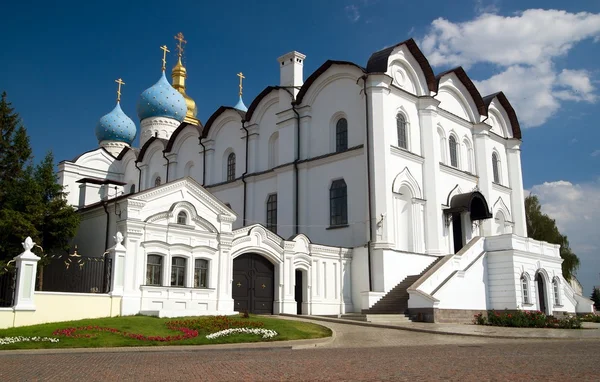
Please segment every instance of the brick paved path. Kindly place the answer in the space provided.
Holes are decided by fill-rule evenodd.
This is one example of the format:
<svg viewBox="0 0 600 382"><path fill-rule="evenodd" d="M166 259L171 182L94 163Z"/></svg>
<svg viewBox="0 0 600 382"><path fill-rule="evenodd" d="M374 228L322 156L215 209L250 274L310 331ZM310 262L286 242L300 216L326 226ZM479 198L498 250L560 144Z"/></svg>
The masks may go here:
<svg viewBox="0 0 600 382"><path fill-rule="evenodd" d="M128 381L162 381L269 380L482 380L597 380L600 341L540 340L505 340L437 335L386 329L355 327L340 324L335 327L337 336L334 342L323 348L297 350L284 349L268 350L171 350L144 352L122 352L39 354L13 354L0 352L0 381L43 380L66 381L74 380L97 381L111 380Z"/></svg>

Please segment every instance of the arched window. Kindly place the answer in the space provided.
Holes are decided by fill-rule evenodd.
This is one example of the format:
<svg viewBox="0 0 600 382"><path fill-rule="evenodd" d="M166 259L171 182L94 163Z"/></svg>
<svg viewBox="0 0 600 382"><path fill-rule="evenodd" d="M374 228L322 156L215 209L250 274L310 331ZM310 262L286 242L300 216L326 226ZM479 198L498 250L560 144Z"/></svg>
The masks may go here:
<svg viewBox="0 0 600 382"><path fill-rule="evenodd" d="M236 158L235 153L230 153L227 160L227 181L231 181L235 180L235 174Z"/></svg>
<svg viewBox="0 0 600 382"><path fill-rule="evenodd" d="M347 225L348 221L347 214L347 187L345 181L342 179L333 181L330 190L330 226L338 226Z"/></svg>
<svg viewBox="0 0 600 382"><path fill-rule="evenodd" d="M266 209L266 228L270 230L274 233L277 233L277 193L269 195L267 200Z"/></svg>
<svg viewBox="0 0 600 382"><path fill-rule="evenodd" d="M522 294L523 304L531 304L530 300L529 281L527 275L523 274L520 279L522 288Z"/></svg>
<svg viewBox="0 0 600 382"><path fill-rule="evenodd" d="M400 113L398 113L396 117L397 121L398 148L399 147L404 149L408 149L407 123L405 117Z"/></svg>
<svg viewBox="0 0 600 382"><path fill-rule="evenodd" d="M346 151L348 147L348 127L346 118L342 118L337 121L336 126L336 152Z"/></svg>
<svg viewBox="0 0 600 382"><path fill-rule="evenodd" d="M161 185L161 178L162 177L158 176L155 178L154 185L156 187Z"/></svg>
<svg viewBox="0 0 600 382"><path fill-rule="evenodd" d="M181 287L185 286L185 277L186 259L182 257L172 257L171 280L171 286L177 286Z"/></svg>
<svg viewBox="0 0 600 382"><path fill-rule="evenodd" d="M177 224L182 225L186 225L187 223L187 216L186 212L182 211L180 211L177 216Z"/></svg>
<svg viewBox="0 0 600 382"><path fill-rule="evenodd" d="M473 163L473 149L470 141L466 138L465 138L463 142L465 149L466 166L465 170L472 174L474 174L475 173Z"/></svg>
<svg viewBox="0 0 600 382"><path fill-rule="evenodd" d="M558 278L554 278L553 281L554 302L554 304L557 306L561 305L560 296L560 291Z"/></svg>
<svg viewBox="0 0 600 382"><path fill-rule="evenodd" d="M208 260L202 259L195 259L194 278L194 288L208 288Z"/></svg>
<svg viewBox="0 0 600 382"><path fill-rule="evenodd" d="M454 167L458 167L458 156L457 143L456 138L452 135L451 135L448 140L449 144L450 164Z"/></svg>
<svg viewBox="0 0 600 382"><path fill-rule="evenodd" d="M134 194L135 192L135 184L134 184L130 186L129 194L130 192L130 194Z"/></svg>
<svg viewBox="0 0 600 382"><path fill-rule="evenodd" d="M499 161L497 153L493 152L495 153L492 153L492 161L493 173L493 177L494 183L500 183Z"/></svg>

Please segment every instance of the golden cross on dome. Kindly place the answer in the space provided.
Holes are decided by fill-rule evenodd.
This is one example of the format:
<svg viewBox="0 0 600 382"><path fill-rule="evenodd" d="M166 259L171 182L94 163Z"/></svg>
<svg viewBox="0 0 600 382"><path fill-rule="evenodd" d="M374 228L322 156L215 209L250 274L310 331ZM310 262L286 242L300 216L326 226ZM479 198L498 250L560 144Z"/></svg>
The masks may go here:
<svg viewBox="0 0 600 382"><path fill-rule="evenodd" d="M118 85L117 96L117 102L120 102L121 92L121 86L125 84L120 77L117 81L116 79L115 81Z"/></svg>
<svg viewBox="0 0 600 382"><path fill-rule="evenodd" d="M166 54L171 51L169 51L166 45L164 45L159 48L162 50L163 50L163 57L162 61L163 63L162 70L164 71L166 68Z"/></svg>
<svg viewBox="0 0 600 382"><path fill-rule="evenodd" d="M178 51L178 56L181 57L182 57L183 51L184 50L183 45L187 43L187 42L188 41L184 40L184 36L182 32L180 32L174 37L178 42L176 48Z"/></svg>
<svg viewBox="0 0 600 382"><path fill-rule="evenodd" d="M239 95L241 98L242 94L243 84L243 80L245 77L242 72L241 72L236 75L240 78L239 91Z"/></svg>

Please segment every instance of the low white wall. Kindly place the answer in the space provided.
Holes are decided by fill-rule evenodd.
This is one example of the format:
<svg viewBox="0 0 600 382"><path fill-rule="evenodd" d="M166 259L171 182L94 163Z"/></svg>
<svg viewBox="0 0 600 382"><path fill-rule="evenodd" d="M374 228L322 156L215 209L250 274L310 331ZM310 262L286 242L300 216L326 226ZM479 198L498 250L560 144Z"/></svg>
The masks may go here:
<svg viewBox="0 0 600 382"><path fill-rule="evenodd" d="M363 309L369 308L362 303L362 293L369 291L369 278L368 252L366 247L357 247L353 249L353 258L351 264L352 300L355 311L359 312Z"/></svg>
<svg viewBox="0 0 600 382"><path fill-rule="evenodd" d="M29 311L15 310L12 308L4 308L0 310L0 328L5 328L56 322L93 318L112 317L120 315L121 297L99 294L70 293L54 292L35 292L34 296L35 304L35 311Z"/></svg>
<svg viewBox="0 0 600 382"><path fill-rule="evenodd" d="M215 289L200 289L169 287L142 286L142 304L141 313L164 311L169 312L168 315L172 317L176 316L209 315L220 314L217 310L217 298Z"/></svg>

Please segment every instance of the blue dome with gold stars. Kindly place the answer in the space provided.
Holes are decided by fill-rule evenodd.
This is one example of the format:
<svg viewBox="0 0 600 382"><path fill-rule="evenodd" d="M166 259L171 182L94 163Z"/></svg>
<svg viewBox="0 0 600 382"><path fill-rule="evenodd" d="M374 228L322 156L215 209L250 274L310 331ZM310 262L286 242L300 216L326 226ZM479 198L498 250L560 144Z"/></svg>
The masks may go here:
<svg viewBox="0 0 600 382"><path fill-rule="evenodd" d="M136 136L137 131L135 123L123 112L120 105L117 101L115 108L109 113L102 117L96 125L95 132L97 138L99 142L104 141L117 141L124 142L128 144L132 143Z"/></svg>
<svg viewBox="0 0 600 382"><path fill-rule="evenodd" d="M140 97L137 107L137 113L140 120L152 117L166 117L178 120L179 122L183 121L186 115L187 109L186 101L182 94L175 89L171 85L167 80L163 71L158 82L143 92Z"/></svg>

